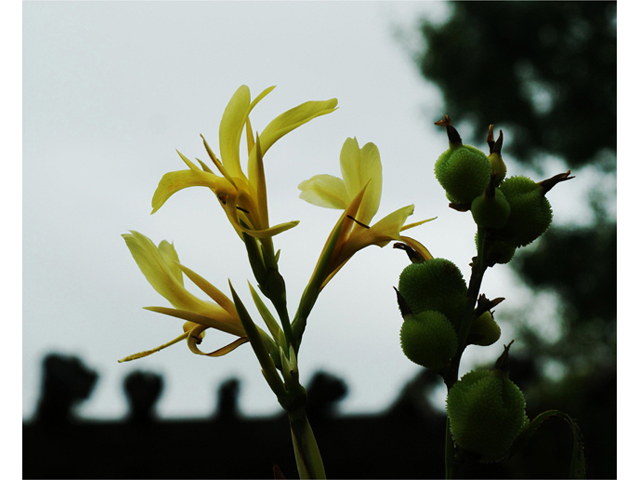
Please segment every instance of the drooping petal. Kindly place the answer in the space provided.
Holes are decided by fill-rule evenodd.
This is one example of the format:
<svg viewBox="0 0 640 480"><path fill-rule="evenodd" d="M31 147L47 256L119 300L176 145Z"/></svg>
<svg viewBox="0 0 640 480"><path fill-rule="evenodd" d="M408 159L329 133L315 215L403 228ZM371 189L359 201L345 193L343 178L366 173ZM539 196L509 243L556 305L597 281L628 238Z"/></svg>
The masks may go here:
<svg viewBox="0 0 640 480"><path fill-rule="evenodd" d="M342 209L346 209L349 203L349 199L344 181L340 178L330 175L325 174L321 175L317 175L308 180L302 182L297 186L301 191L300 198L314 205L329 208Z"/></svg>
<svg viewBox="0 0 640 480"><path fill-rule="evenodd" d="M263 156L275 142L291 131L313 119L313 118L333 112L336 108L337 104L336 98L324 101L312 101L306 102L285 112L277 117L269 123L260 136Z"/></svg>
<svg viewBox="0 0 640 480"><path fill-rule="evenodd" d="M369 184L356 219L363 223L369 224L379 207L382 189L382 166L378 149L373 143L367 143L360 149L356 138L348 138L343 145L340 155L341 170L349 199L353 198L365 185Z"/></svg>
<svg viewBox="0 0 640 480"><path fill-rule="evenodd" d="M166 201L175 193L185 188L196 186L208 187L214 190L219 197L224 197L230 195L235 195L236 191L235 187L226 179L198 169L198 171L192 170L185 170L170 172L166 173L161 179L152 199L152 214L159 210Z"/></svg>

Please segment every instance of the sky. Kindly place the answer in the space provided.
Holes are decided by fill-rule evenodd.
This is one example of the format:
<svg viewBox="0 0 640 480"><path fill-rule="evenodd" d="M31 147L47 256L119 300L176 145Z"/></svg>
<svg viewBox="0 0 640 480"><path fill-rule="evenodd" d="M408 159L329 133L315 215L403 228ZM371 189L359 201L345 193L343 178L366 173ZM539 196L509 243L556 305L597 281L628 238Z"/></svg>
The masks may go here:
<svg viewBox="0 0 640 480"><path fill-rule="evenodd" d="M227 293L230 280L248 305L251 301L247 281L254 280L242 245L210 191L203 188L186 189L174 195L160 211L150 216L152 195L163 173L185 168L175 149L189 158L207 158L199 134L218 152L218 125L226 104L239 85L248 85L254 96L272 84L278 87L257 105L250 118L254 129L260 131L277 115L307 100L338 99L339 110L309 122L278 142L265 157L271 223L301 220L297 227L274 238L291 308L295 308L325 241L341 212L316 207L299 199L298 183L320 173L340 175L339 152L347 136L378 145L383 163L383 195L377 219L405 205L416 204L411 221L438 217L410 232L435 255L455 261L468 279L475 227L469 216L453 211L433 175L433 163L448 146L445 132L432 122L445 114L438 90L422 78L414 60L420 17L446 20L447 4L440 2L27 2L23 3L22 326L22 409L25 419L33 414L39 394L42 357L51 351L76 356L101 375L92 395L78 410L86 418L120 418L128 411L121 383L132 370L160 373L166 382L157 409L162 418L206 416L214 412L217 386L230 376L241 379L240 407L247 415L269 415L280 410L248 345L220 358L196 357L182 343L143 359L119 365L118 358L157 346L181 334L182 321L141 309L145 306L168 306L142 276L120 235L134 229L156 241L172 241L182 262ZM403 252L389 247L370 247L358 253L325 288L310 316L298 359L303 385L320 369L346 380L350 392L341 406L342 413L377 412L387 408L419 368L404 357L398 344L401 321L392 287L408 261ZM550 194L557 222L590 221L582 200L597 178L585 171L570 194L567 189ZM489 298L505 296L514 308L529 295L506 268L490 270L482 287ZM504 327L501 342L488 348L469 349L460 371L468 370L474 361L497 359L510 332ZM212 350L222 345L224 335L210 332L201 348ZM557 161L548 160L549 176L564 170ZM505 158L509 161L506 131ZM522 173L508 163L511 173Z"/></svg>

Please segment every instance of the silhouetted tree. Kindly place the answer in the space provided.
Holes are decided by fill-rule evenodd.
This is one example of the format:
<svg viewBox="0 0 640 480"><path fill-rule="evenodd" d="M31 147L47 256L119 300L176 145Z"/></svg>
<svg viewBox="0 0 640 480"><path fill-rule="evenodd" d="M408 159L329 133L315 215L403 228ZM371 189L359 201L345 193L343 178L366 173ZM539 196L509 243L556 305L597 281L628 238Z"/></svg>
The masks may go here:
<svg viewBox="0 0 640 480"><path fill-rule="evenodd" d="M422 75L441 90L445 105L445 112L433 112L432 121L440 120L445 113L471 131L471 138L465 138L466 143L481 145L486 137L488 124L492 124L505 132L504 154L534 172L541 170L545 156L553 156L574 171L579 182L581 171L594 168L603 179L616 175L616 25L617 7L615 2L451 2L448 20L440 24L424 20L421 25L424 47L417 59ZM510 265L532 289L551 293L557 300L557 315L548 319L559 324L560 337L548 340L528 322L539 310L533 306L507 314L518 331L518 341L523 362L534 365L533 375L525 389L529 411L560 407L577 418L585 438L589 477L615 478L616 406L616 220L608 216L603 205L615 198L615 192L604 180L591 195L591 205L594 221L585 227L552 225L550 230L532 246L519 250ZM539 462L530 474L534 477L562 471L544 468L559 462L560 448L555 449L556 454L545 456L543 440L532 453ZM551 360L565 374L560 382L553 382L545 375ZM500 305L497 318L504 320L508 307Z"/></svg>

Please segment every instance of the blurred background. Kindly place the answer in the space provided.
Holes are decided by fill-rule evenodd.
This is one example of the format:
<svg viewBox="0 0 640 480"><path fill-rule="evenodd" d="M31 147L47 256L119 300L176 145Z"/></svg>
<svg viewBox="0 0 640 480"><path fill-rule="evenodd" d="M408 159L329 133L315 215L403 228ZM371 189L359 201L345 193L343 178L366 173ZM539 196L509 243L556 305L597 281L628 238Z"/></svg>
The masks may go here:
<svg viewBox="0 0 640 480"><path fill-rule="evenodd" d="M279 85L252 113L252 126L259 131L275 116L307 100L338 98L340 110L306 124L277 143L265 158L272 223L300 219L300 226L275 238L291 304L295 307L339 212L317 208L297 199L299 182L319 173L339 174L339 151L346 137L376 143L382 156L384 181L379 218L407 204L416 204L413 220L439 218L410 232L436 255L456 261L468 280L475 228L469 216L452 210L433 175L433 162L448 146L445 131L432 124L448 113L465 141L484 149L488 124L505 133L503 152L510 174L527 174L538 181L570 169L576 178L555 188L547 195L554 208L554 225L544 237L517 253L512 264L490 269L481 289L489 298L507 297L495 312L504 334L496 346L467 349L461 371L493 363L512 337L512 378L525 390L530 418L551 407L563 410L578 420L585 440L589 477L616 477L616 79L617 4L606 2L25 2L23 8L23 330L22 366L25 478L96 477L95 470L64 470L60 437L88 450L81 457L108 477L171 477L167 464L150 473L142 448L154 438L180 458L179 448L211 449L209 442L219 441L220 460L192 474L182 463L179 477L269 476L272 461L288 476L295 476L286 423L249 347L217 359L194 356L180 344L134 363L118 364L118 358L160 345L181 333L181 323L140 308L165 304L139 272L120 235L130 230L173 242L182 262L224 290L229 278L246 299L252 276L243 248L208 189L188 189L176 195L152 217L150 200L162 174L183 168L175 148L190 158L204 158L200 132L217 152L217 129L224 107L239 84L249 85L254 96L270 85ZM325 430L315 434L329 443L346 432L366 432L324 454L330 477L442 477L444 387L403 357L397 338L401 322L392 288L409 260L391 246L362 250L326 287L311 315L301 351L300 371ZM571 447L567 426L549 420L526 451L503 466L484 466L473 475L492 477L562 477ZM260 465L254 470L221 470L230 453L250 437L258 449L266 431L282 435L270 443L277 458L253 456ZM351 452L361 469L352 472L343 452L368 441L385 449ZM211 351L227 339L210 333L202 346ZM69 436L47 426L63 417ZM160 440L188 436L198 444ZM388 439L390 424L398 428L397 438ZM108 462L107 445L119 460ZM123 451L138 453L127 464ZM385 471L375 461L389 457ZM230 417L245 427L224 424ZM405 454L392 453L391 442Z"/></svg>

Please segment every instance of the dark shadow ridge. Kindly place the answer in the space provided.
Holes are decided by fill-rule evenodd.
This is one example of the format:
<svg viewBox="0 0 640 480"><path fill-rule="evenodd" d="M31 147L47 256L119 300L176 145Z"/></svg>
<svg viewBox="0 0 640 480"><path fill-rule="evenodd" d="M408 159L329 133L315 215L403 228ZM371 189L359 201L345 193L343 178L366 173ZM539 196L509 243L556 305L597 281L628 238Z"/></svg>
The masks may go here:
<svg viewBox="0 0 640 480"><path fill-rule="evenodd" d="M210 417L182 420L158 420L154 410L163 390L163 377L149 372L133 371L122 381L130 412L121 420L113 421L80 420L74 413L74 407L88 398L98 377L77 358L51 354L43 361L43 386L36 416L23 424L23 478L273 478L273 467L277 464L286 478L298 478L287 419L284 414L267 417L244 417L237 406L241 385L238 379L230 378L219 385L216 410ZM317 372L308 385L308 415L321 450L329 478L443 478L445 415L431 407L428 398L442 380L424 369L404 387L393 404L381 414L341 415L337 413L339 402L347 396L348 388L344 381L326 372ZM506 464L470 465L471 478L527 478L527 462L518 456ZM513 373L524 382L531 374L531 365L525 363ZM551 477L562 477L565 465L547 466ZM605 384L601 394L610 395L610 388ZM566 432L560 431L556 443L561 442ZM533 462L546 463L534 453Z"/></svg>

